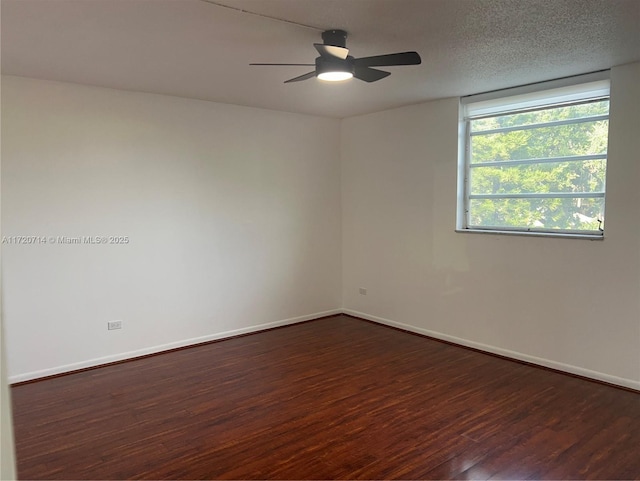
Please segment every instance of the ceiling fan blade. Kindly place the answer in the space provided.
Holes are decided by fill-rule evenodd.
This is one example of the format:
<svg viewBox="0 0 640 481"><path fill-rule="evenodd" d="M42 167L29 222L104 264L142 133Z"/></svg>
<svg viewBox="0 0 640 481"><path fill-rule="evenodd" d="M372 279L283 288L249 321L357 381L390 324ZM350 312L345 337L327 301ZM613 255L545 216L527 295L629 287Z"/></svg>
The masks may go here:
<svg viewBox="0 0 640 481"><path fill-rule="evenodd" d="M422 64L420 56L417 52L410 51L412 52L406 52L383 55L366 57L355 59L355 65L368 67L385 66L414 65Z"/></svg>
<svg viewBox="0 0 640 481"><path fill-rule="evenodd" d="M306 74L290 79L284 82L284 83L288 83L301 81L309 79L315 77L316 73L317 72L313 71Z"/></svg>
<svg viewBox="0 0 640 481"><path fill-rule="evenodd" d="M386 77L390 75L390 72L388 72L368 67L359 66L355 66L354 73L354 77L361 80L368 82L374 82Z"/></svg>
<svg viewBox="0 0 640 481"><path fill-rule="evenodd" d="M314 46L321 56L329 56L339 58L343 60L347 58L349 51L347 48L337 46L321 44L315 43Z"/></svg>
<svg viewBox="0 0 640 481"><path fill-rule="evenodd" d="M251 63L248 65L253 66L315 66L315 64L310 64L290 63Z"/></svg>

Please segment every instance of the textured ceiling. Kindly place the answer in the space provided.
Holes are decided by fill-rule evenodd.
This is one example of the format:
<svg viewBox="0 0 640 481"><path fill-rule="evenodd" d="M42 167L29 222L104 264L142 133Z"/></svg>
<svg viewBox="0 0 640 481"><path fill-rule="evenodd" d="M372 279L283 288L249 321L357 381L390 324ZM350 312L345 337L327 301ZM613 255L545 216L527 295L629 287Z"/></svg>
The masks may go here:
<svg viewBox="0 0 640 481"><path fill-rule="evenodd" d="M181 96L272 109L336 117L351 116L437 98L464 95L604 69L640 59L640 0L212 0L213 4L202 0L1 0L2 73L85 84ZM347 45L356 57L411 50L421 53L423 65L388 68L393 75L371 85L357 80L331 84L314 79L286 85L282 81L312 70L307 67L249 67L249 62L312 63L316 55L312 43L321 42L320 31L336 27L349 31Z"/></svg>

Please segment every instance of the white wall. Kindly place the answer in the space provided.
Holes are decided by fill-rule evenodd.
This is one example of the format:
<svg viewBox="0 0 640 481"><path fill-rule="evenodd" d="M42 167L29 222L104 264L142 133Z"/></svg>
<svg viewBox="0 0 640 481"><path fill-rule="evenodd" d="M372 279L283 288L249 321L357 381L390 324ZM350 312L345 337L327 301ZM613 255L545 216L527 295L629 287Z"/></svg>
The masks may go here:
<svg viewBox="0 0 640 481"><path fill-rule="evenodd" d="M5 318L10 378L13 382L198 341L321 315L341 307L341 258L339 121L193 100L5 76L2 87L2 227L4 236L129 236L129 245L3 245ZM123 320L123 330L107 332L108 320Z"/></svg>
<svg viewBox="0 0 640 481"><path fill-rule="evenodd" d="M640 63L613 69L607 191L607 224L605 241L596 241L454 233L456 218L456 176L458 99L447 99L343 120L342 132L343 260L343 301L346 312L502 354L640 389L640 224L637 217L640 204L640 137L637 126L640 103ZM358 287L367 288L367 296L359 295Z"/></svg>
<svg viewBox="0 0 640 481"><path fill-rule="evenodd" d="M183 99L11 77L2 80L3 234L55 236L128 235L132 242L125 246L57 245L4 245L5 321L11 382L162 349L329 313L343 306L347 312L483 349L640 389L640 224L635 222L640 198L640 140L635 127L640 98L640 63L613 69L606 240L594 241L455 233L458 100L449 99L358 117L340 121ZM108 333L105 321L122 318L125 329ZM359 286L369 289L366 296L358 295Z"/></svg>
<svg viewBox="0 0 640 481"><path fill-rule="evenodd" d="M3 314L3 301L2 275L1 268L2 262L0 249L0 480L12 480L16 478L15 467L15 452L12 419L12 412L11 397L8 386L8 379L6 365L6 355ZM0 239L2 235L0 222ZM0 146L2 144L0 135Z"/></svg>

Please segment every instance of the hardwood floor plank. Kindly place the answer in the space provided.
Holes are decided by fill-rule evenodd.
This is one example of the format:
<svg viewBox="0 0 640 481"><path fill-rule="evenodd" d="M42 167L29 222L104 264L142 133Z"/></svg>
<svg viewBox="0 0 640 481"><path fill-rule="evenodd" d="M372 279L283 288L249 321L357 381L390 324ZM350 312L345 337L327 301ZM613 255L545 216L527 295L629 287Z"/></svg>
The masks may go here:
<svg viewBox="0 0 640 481"><path fill-rule="evenodd" d="M640 394L493 357L346 316L332 317L14 387L13 396L18 473L21 479L529 479L640 479Z"/></svg>

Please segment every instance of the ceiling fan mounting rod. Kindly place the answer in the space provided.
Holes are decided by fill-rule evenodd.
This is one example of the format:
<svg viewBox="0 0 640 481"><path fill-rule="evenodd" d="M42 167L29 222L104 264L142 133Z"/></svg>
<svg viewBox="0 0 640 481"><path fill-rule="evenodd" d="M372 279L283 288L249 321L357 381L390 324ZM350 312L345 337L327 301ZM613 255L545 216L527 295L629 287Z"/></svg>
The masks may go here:
<svg viewBox="0 0 640 481"><path fill-rule="evenodd" d="M345 48L346 46L347 32L343 30L327 30L322 33L322 37L324 45L328 45L335 46Z"/></svg>

